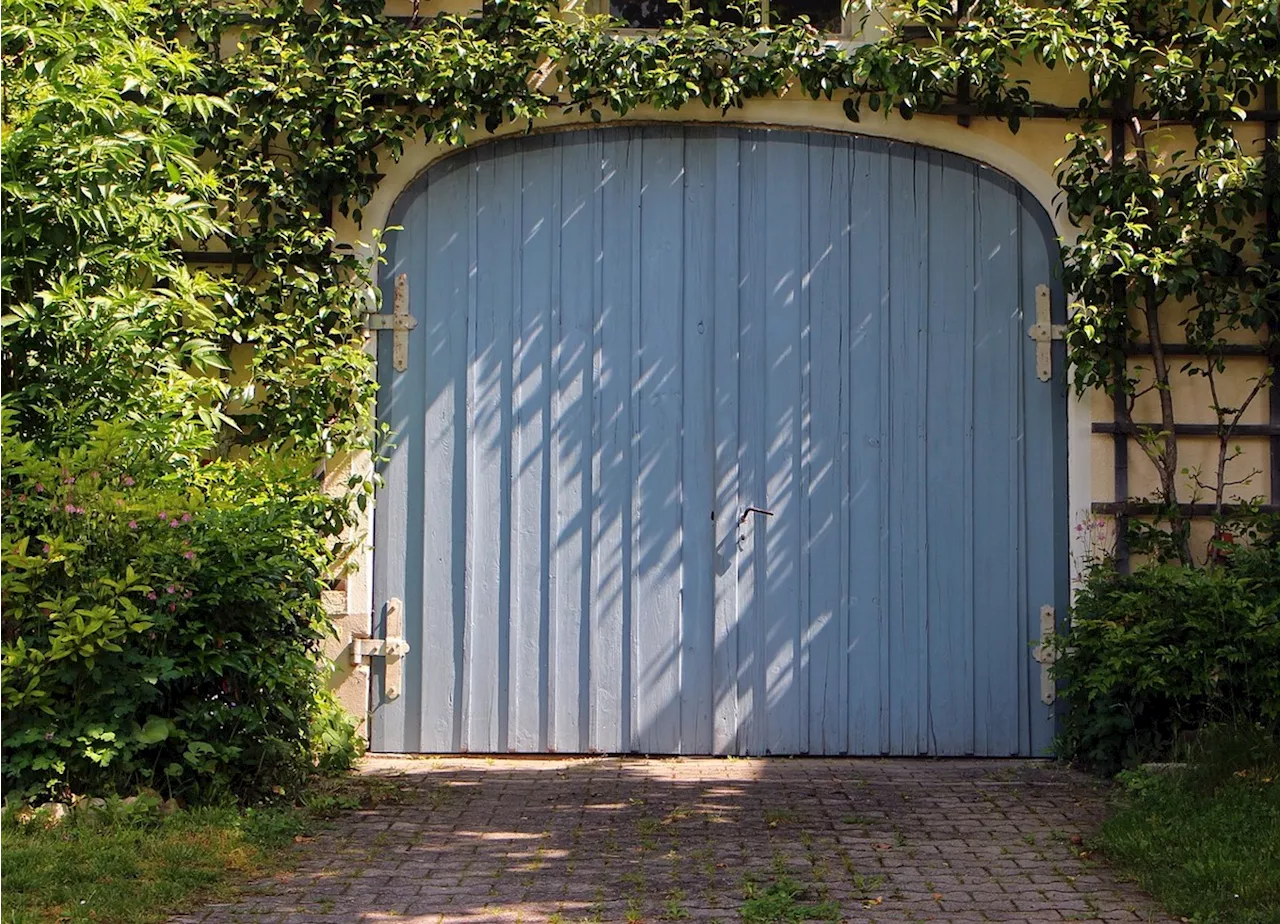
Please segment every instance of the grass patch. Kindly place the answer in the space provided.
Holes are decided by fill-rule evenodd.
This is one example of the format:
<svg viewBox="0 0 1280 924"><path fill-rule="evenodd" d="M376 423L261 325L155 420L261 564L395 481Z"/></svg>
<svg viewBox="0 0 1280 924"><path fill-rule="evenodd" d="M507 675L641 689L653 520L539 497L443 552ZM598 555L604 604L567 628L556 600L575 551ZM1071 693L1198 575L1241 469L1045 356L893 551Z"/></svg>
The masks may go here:
<svg viewBox="0 0 1280 924"><path fill-rule="evenodd" d="M818 921L837 921L841 918L839 906L833 901L812 902L806 888L788 877L781 877L763 885L749 881L745 884L745 899L740 908L740 915L747 924L781 924L785 922Z"/></svg>
<svg viewBox="0 0 1280 924"><path fill-rule="evenodd" d="M401 790L382 781L354 778L321 781L298 804L263 808L203 808L177 812L169 816L78 813L57 826L46 827L37 822L20 827L7 812L2 828L4 888L1 920L6 924L38 924L92 922L96 924L152 924L205 902L231 898L245 883L284 867L294 855L285 848L342 810L396 799Z"/></svg>
<svg viewBox="0 0 1280 924"><path fill-rule="evenodd" d="M1096 845L1114 866L1131 876L1173 914L1196 924L1277 924L1280 920L1280 745L1273 741L1268 748L1218 749L1211 758L1189 770L1152 774L1138 772L1123 775L1128 789L1116 813L1103 825Z"/></svg>
<svg viewBox="0 0 1280 924"><path fill-rule="evenodd" d="M233 809L203 809L151 821L68 821L55 827L3 825L4 902L3 919L7 924L35 924L39 922L115 922L131 924L159 921L191 900L214 897L229 881L250 879L267 871L266 846L256 838L249 817ZM268 830L282 831L285 818L274 820Z"/></svg>

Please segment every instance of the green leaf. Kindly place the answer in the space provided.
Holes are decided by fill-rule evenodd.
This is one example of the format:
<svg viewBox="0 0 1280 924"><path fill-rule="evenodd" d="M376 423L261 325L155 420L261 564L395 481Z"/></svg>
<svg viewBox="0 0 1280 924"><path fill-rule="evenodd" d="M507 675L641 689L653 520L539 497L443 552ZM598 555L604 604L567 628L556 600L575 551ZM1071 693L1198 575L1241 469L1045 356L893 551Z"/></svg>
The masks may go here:
<svg viewBox="0 0 1280 924"><path fill-rule="evenodd" d="M152 715L135 735L135 739L144 744L155 744L165 740L176 730L176 725L172 720Z"/></svg>

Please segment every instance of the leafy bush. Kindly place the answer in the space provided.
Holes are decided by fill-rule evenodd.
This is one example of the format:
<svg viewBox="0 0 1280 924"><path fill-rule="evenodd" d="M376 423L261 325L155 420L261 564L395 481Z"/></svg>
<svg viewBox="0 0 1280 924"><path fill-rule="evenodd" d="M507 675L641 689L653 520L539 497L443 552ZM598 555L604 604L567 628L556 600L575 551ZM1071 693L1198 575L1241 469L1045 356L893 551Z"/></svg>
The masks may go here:
<svg viewBox="0 0 1280 924"><path fill-rule="evenodd" d="M322 681L315 647L328 627L318 600L336 536L347 521L344 502L326 497L309 469L286 457L200 464L183 457L159 456L121 424L100 424L83 446L50 455L8 433L4 435L3 635L4 787L21 795L123 791L142 785L204 799L286 785L314 765L312 724L323 717L328 726L323 758L330 769L351 755L353 738L336 733L340 720L317 705Z"/></svg>
<svg viewBox="0 0 1280 924"><path fill-rule="evenodd" d="M1122 575L1106 562L1091 569L1073 607L1070 631L1057 639L1058 659L1055 669L1068 705L1058 752L1110 771L1146 759L1167 756L1182 736L1216 723L1243 725L1259 723L1272 731L1280 725L1280 554L1274 545L1235 551L1225 563L1209 569L1153 564Z"/></svg>
<svg viewBox="0 0 1280 924"><path fill-rule="evenodd" d="M166 421L203 416L208 425L226 388L212 372L226 365L217 344L219 283L204 272L191 270L178 258L176 241L203 239L221 230L212 201L219 191L218 178L196 160L196 143L182 124L202 121L227 105L217 96L192 90L198 71L199 50L155 39L148 30L150 8L146 0L19 0L7 6L2 41L6 78L3 99L3 196L4 394L20 432L44 445L75 445L98 418L131 412L136 420Z"/></svg>
<svg viewBox="0 0 1280 924"><path fill-rule="evenodd" d="M123 791L143 785L200 799L280 788L316 764L335 770L351 760L359 741L322 685L316 642L329 629L318 599L349 509L348 498L324 495L313 462L364 425L359 413L335 400L326 383L366 374L354 328L362 286L339 287L346 327L291 302L284 306L295 338L280 345L249 280L207 274L184 263L180 250L225 233L227 182L200 160L198 133L232 108L201 81L208 58L199 45L167 38L151 0L13 0L0 33L5 72L2 227L4 508L0 560L3 582L3 785L17 797ZM274 343L294 378L261 376L264 343ZM236 345L251 346L258 368L237 380L228 373ZM254 422L268 400L283 403L282 426L268 433ZM299 286L316 288L314 274L281 272Z"/></svg>

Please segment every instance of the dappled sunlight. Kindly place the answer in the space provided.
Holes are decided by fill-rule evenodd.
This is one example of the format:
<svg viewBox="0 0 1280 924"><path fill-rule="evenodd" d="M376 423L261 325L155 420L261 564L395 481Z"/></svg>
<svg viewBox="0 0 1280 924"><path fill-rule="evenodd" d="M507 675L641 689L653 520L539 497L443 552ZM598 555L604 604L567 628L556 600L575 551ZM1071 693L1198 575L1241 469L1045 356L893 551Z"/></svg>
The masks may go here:
<svg viewBox="0 0 1280 924"><path fill-rule="evenodd" d="M740 920L748 897L783 881L835 906L845 921L899 921L914 918L1033 920L1064 914L1090 920L1129 908L1145 910L1143 899L1082 859L1070 840L1101 814L1105 790L1085 777L1037 762L708 759L413 759L367 758L361 772L387 778L416 796L352 814L306 847L292 879L257 882L240 905L211 906L197 919L214 924L252 913L261 924L399 921L623 922L665 919Z"/></svg>
<svg viewBox="0 0 1280 924"><path fill-rule="evenodd" d="M411 652L401 698L384 702L374 685L374 747L410 751L606 753L1043 753L1053 729L1028 680L1026 604L984 596L965 575L974 553L1017 583L1032 561L1020 538L1026 496L1060 504L1051 470L1028 463L1053 447L1023 440L1019 261L1043 258L1046 239L1014 188L954 156L878 141L787 132L670 127L571 132L497 143L447 161L402 198L404 228L389 244L391 267L411 273L417 317L408 372L385 378L378 414L399 435L377 503L375 595L404 599ZM1011 218L981 233L972 203L982 200ZM965 501L948 479L951 472L982 489ZM992 735L976 735L983 711L997 712ZM1000 639L984 659L976 651L979 636ZM995 455L1004 475L981 480Z"/></svg>

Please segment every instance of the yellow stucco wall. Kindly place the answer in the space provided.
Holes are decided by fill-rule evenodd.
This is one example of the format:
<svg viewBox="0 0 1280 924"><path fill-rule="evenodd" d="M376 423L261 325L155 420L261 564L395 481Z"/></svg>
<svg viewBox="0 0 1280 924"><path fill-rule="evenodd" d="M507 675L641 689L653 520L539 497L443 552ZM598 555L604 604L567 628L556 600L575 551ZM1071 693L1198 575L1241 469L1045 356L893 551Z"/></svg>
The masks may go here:
<svg viewBox="0 0 1280 924"><path fill-rule="evenodd" d="M754 101L726 116L695 104L678 111L638 110L623 119L605 117L605 122L731 122L735 124L804 128L887 137L952 151L986 163L1018 181L1045 206L1065 239L1075 234L1056 208L1055 162L1066 152L1065 135L1071 126L1058 119L1025 120L1016 136L1002 122L975 119L967 129L951 118L922 116L906 121L895 115L868 114L860 124L845 118L840 101L814 101L792 93L780 98ZM1114 501L1114 438L1091 431L1093 421L1114 421L1110 399L1099 393L1068 399L1069 439L1069 488L1073 567L1086 560L1097 543L1108 543L1113 537L1114 525L1091 514L1093 501ZM340 636L328 645L339 666L332 683L351 712L364 719L367 693L363 676L352 673L345 651L352 631L367 631L374 602L371 595L372 552L367 540L355 557L352 570L327 602L339 619ZM418 141L408 144L400 161L382 160L386 175L371 202L363 210L363 227L337 216L337 239L367 251L372 231L383 226L398 195L428 166L457 150ZM1247 499L1268 493L1269 443L1265 437L1242 437L1232 442L1241 451L1228 467L1228 480L1249 479L1231 489L1232 498ZM1172 393L1180 422L1213 423L1206 379L1175 374ZM1070 105L1081 97L1081 75L1028 70L1037 99ZM1231 359L1227 372L1219 379L1220 396L1227 404L1246 394L1267 366L1261 358ZM1154 468L1139 446L1129 441L1129 497L1152 496L1157 485ZM1183 465L1211 476L1216 466L1216 438L1180 438ZM539 122L533 130L541 131L594 125L587 116L559 113ZM423 1L420 12L463 12L476 6L468 0ZM330 466L334 485L344 485L351 466L367 466L368 459L343 459ZM471 137L473 144L526 131L525 126L504 124L495 135L478 129ZM1267 419L1267 392L1264 388L1243 420L1259 424ZM1154 394L1139 399L1135 413L1138 420L1158 420ZM1161 132L1157 146L1168 151L1185 142L1185 129ZM1184 500L1210 500L1189 475L1184 476ZM412 11L412 0L389 0L388 13L406 15ZM1175 315L1163 332L1169 341L1184 341ZM1243 126L1242 137L1261 144L1261 126ZM1207 526L1196 526L1195 543L1203 548ZM1150 360L1134 359L1133 367L1150 366ZM226 52L233 53L234 38L229 36Z"/></svg>

